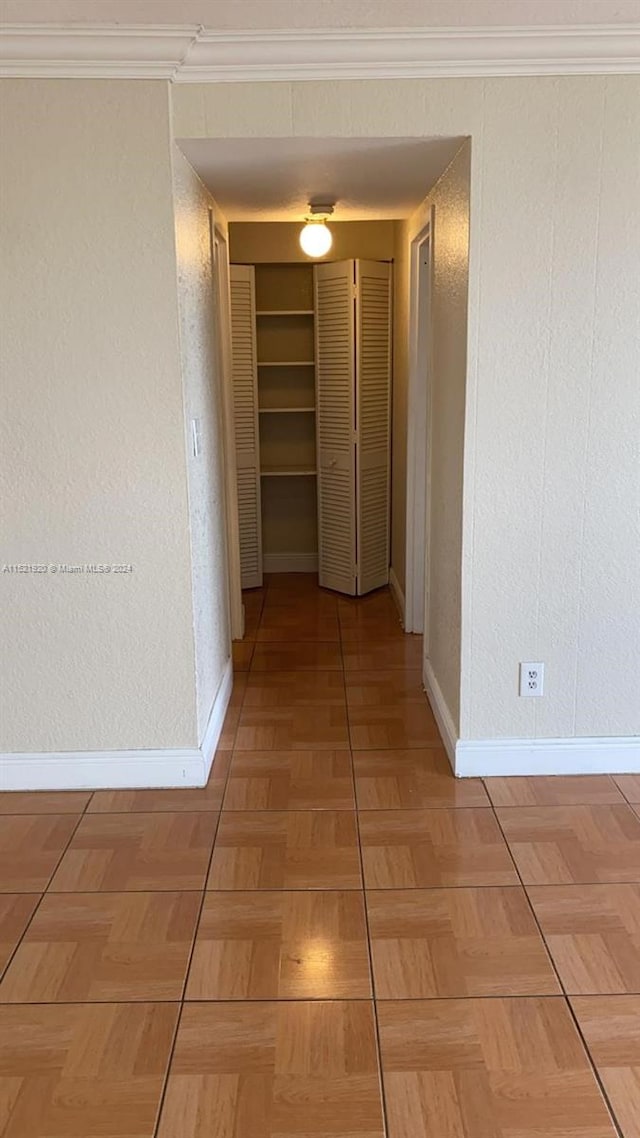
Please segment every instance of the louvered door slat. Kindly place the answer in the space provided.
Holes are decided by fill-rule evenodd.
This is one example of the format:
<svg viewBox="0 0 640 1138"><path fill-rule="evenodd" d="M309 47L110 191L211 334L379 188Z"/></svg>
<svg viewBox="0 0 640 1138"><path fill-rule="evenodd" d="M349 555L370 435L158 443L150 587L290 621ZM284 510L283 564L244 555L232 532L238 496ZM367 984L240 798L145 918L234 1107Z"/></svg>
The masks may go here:
<svg viewBox="0 0 640 1138"><path fill-rule="evenodd" d="M355 331L353 290L354 276L354 261L314 266L317 404L316 411L318 486L319 584L351 595L355 593L356 538L355 533L355 472L354 427L355 371L354 340Z"/></svg>
<svg viewBox="0 0 640 1138"><path fill-rule="evenodd" d="M236 452L240 553L242 588L249 588L262 585L262 560L258 414L254 270L252 266L232 265L230 269L231 317L233 372L233 397Z"/></svg>
<svg viewBox="0 0 640 1138"><path fill-rule="evenodd" d="M357 346L356 354L357 482L358 593L362 594L388 583L389 569L390 426L391 342L390 265L382 262L356 261L357 300L356 305Z"/></svg>

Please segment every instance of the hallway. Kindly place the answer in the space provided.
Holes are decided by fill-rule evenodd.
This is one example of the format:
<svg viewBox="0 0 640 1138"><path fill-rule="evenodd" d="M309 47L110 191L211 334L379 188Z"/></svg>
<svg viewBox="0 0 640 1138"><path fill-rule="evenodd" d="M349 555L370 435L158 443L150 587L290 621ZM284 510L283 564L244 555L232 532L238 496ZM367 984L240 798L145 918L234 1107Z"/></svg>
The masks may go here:
<svg viewBox="0 0 640 1138"><path fill-rule="evenodd" d="M404 635L388 590L353 600L320 591L314 577L279 575L246 595L247 637L234 647L236 683L211 778L204 790L0 795L0 1031L0 1137L11 1138L462 1138L640 1138L640 780L638 776L454 780L421 684L421 640Z"/></svg>

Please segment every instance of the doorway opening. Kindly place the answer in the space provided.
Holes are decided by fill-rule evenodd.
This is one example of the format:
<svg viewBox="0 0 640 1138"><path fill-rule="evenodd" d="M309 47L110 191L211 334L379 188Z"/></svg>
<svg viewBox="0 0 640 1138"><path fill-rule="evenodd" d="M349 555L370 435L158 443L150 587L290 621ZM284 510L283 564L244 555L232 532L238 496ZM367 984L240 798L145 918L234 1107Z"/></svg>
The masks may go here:
<svg viewBox="0 0 640 1138"><path fill-rule="evenodd" d="M388 271L391 302L389 345L393 342L387 422L387 472L374 491L384 523L373 534L383 552L383 577L371 576L370 589L390 581L406 632L429 633L431 461L430 328L434 250L434 190L466 140L458 138L284 139L191 139L178 142L229 223L216 239L216 265L229 265L231 288L220 268L219 292L228 298L227 312L220 311L230 351L233 327L233 278L245 277L253 304L255 377L253 441L248 447L230 363L227 357L224 414L227 446L225 451L230 606L234 639L242 629L241 552L251 510L259 547L250 584L257 586L262 574L322 573L322 554L348 527L354 552L345 575L325 576L325 584L349 594L367 591L357 583L362 551L375 526L358 516L367 469L356 469L350 510L321 509L322 465L325 455L335 474L342 472L340 456L318 434L318 284L331 265L343 265L354 286L357 262L376 262ZM336 211L329 223L336 239L331 254L314 262L301 251L297 242L312 198L336 201ZM350 444L355 447L360 423L354 412L359 397L353 388ZM364 356L352 336L350 354L356 368ZM248 509L247 486L250 473L255 487L253 504ZM331 330L329 350L336 355L339 336ZM333 422L333 440L339 437L340 423Z"/></svg>

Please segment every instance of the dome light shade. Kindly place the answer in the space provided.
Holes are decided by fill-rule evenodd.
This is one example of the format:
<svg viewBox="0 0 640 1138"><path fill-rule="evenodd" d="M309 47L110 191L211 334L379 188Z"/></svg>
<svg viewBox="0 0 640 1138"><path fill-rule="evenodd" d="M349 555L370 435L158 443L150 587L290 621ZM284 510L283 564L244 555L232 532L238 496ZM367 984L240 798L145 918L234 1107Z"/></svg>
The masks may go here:
<svg viewBox="0 0 640 1138"><path fill-rule="evenodd" d="M323 218L307 222L300 234L300 245L305 254L316 259L328 253L332 245L332 235Z"/></svg>

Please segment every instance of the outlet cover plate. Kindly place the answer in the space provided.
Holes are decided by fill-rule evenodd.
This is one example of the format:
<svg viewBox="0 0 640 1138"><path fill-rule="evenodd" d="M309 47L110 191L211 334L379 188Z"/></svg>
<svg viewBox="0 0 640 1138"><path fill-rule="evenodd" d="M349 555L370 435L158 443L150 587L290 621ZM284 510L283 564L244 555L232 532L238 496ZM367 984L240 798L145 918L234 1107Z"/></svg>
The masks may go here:
<svg viewBox="0 0 640 1138"><path fill-rule="evenodd" d="M521 662L519 673L519 693L520 697L531 698L537 698L542 696L544 692L544 662Z"/></svg>

